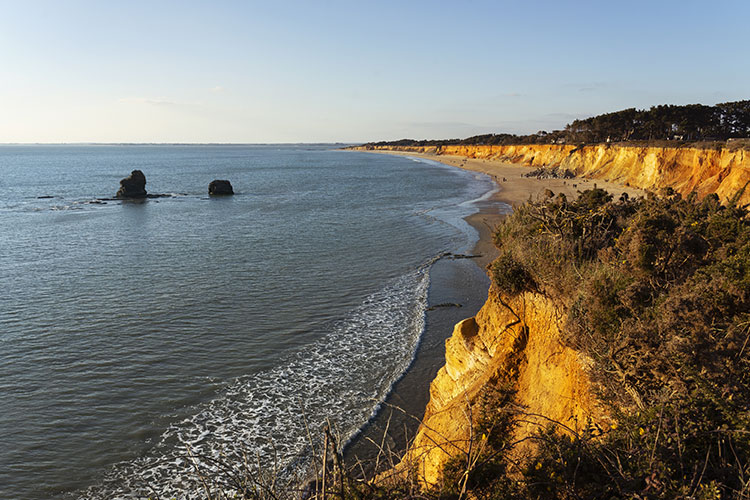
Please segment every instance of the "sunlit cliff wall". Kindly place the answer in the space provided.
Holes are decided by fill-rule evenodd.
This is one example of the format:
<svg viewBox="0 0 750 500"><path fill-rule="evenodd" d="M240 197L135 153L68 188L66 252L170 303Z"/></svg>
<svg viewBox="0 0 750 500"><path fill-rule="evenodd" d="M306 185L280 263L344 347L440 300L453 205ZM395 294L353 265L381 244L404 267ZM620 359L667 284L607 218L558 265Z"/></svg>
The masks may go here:
<svg viewBox="0 0 750 500"><path fill-rule="evenodd" d="M586 146L539 144L535 145L496 146L479 145L475 146L405 147L365 147L374 150L379 149L409 151L497 160L537 167L542 166L567 168L579 176L625 184L642 189L655 190L664 187L671 187L684 196L694 191L701 197L716 192L724 202L729 199L750 180L750 150L740 148L720 147L709 148L689 147L659 147L613 144L602 144ZM750 188L739 201L750 204Z"/></svg>
<svg viewBox="0 0 750 500"><path fill-rule="evenodd" d="M412 466L420 481L427 484L438 484L444 463L452 456L463 456L480 443L481 437L472 435L472 421L477 419L477 399L487 385L507 384L516 391L515 400L523 409L523 418L513 437L520 441L554 421L562 423L576 432L591 421L606 425L606 414L599 406L586 371L587 359L561 343L560 326L565 323L562 311L546 297L532 293L524 293L514 298L507 297L493 286L490 290L488 300L475 317L456 324L452 337L446 343L446 362L430 386L431 398L421 427L402 464ZM515 452L520 454L532 442L520 443Z"/></svg>

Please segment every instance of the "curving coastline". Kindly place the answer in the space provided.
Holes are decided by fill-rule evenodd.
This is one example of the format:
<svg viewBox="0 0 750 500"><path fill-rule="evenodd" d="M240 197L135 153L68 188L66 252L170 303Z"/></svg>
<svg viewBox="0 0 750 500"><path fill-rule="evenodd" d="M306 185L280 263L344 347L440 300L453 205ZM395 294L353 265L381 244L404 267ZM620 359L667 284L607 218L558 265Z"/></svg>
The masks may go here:
<svg viewBox="0 0 750 500"><path fill-rule="evenodd" d="M514 432L513 439L521 444L547 421L566 422L573 433L583 426L609 427L609 417L595 396L588 370L591 361L584 354L565 345L561 338L561 326L565 321L565 311L544 296L529 292L513 297L492 285L485 303L477 314L456 324L445 346L445 362L430 385L430 398L418 433L395 473L416 473L416 479L425 486L440 484L443 467L453 456L462 456L474 445L472 408L484 390L503 379L515 389L518 403L528 411L526 422ZM539 199L548 190L571 197L579 191L597 186L616 195L625 191L629 196L645 194L638 186L652 191L667 186L684 195L694 192L700 197L715 192L724 202L740 192L739 203L750 203L750 193L741 191L750 181L750 155L743 149L649 148L601 145L586 147L531 145L527 146L447 146L436 148L400 148L371 151L377 153L419 155L454 166L491 175L499 186L484 209L467 219L481 234L475 253L483 253L482 265L490 262L496 254L492 240L492 230L503 215L492 209L493 203L521 204L528 199ZM579 177L572 179L542 179L523 177L532 166L559 166L573 170ZM524 453L523 443L516 451Z"/></svg>
<svg viewBox="0 0 750 500"><path fill-rule="evenodd" d="M630 197L644 195L645 191L633 185L627 186L622 182L603 179L582 177L571 179L523 177L530 172L529 165L511 162L506 157L480 154L483 150L491 151L491 146L461 146L447 147L412 148L402 147L390 149L385 148L355 147L349 149L373 153L420 157L452 166L489 175L499 187L489 197L478 204L478 212L466 218L467 222L479 232L479 238L473 253L483 255L474 261L484 269L497 255L492 239L492 234L495 227L507 212L507 206L513 207L523 203L529 199L536 199L544 195L545 190L549 189L556 194L563 193L569 198L576 196L578 191L598 187L618 196L622 193L627 193ZM494 145L495 151L500 147Z"/></svg>
<svg viewBox="0 0 750 500"><path fill-rule="evenodd" d="M527 167L560 167L569 169L581 177L649 190L670 187L684 196L695 191L700 198L710 193L716 193L724 202L732 197L750 181L750 151L740 144L728 142L704 148L696 145L678 146L646 146L633 143L599 144L581 146L548 144L510 145L457 145L414 147L386 147L369 145L352 148L361 150L418 153L441 158L452 158L451 162L462 159L474 159L487 164L482 171L498 170L502 164L513 164ZM740 203L750 203L750 192L746 190L740 199Z"/></svg>
<svg viewBox="0 0 750 500"><path fill-rule="evenodd" d="M428 486L439 481L442 465L451 458L450 447L458 453L462 443L468 443L471 429L466 418L466 402L479 394L485 383L499 373L508 371L508 360L521 356L527 359L524 364L511 370L523 379L525 398L532 408L562 420L573 417L585 421L584 415L599 413L588 393L588 380L584 369L577 365L576 353L560 344L558 334L552 332L556 310L552 305L531 297L523 307L530 320L517 328L531 327L538 333L522 346L508 341L501 324L508 323L508 311L485 289L473 293L482 295L486 301L476 315L453 323L454 327L443 323L445 345L438 345L427 355L442 366L432 372L428 401L417 410L424 413L423 422L398 469L415 467L420 481ZM480 235L472 253L483 256L471 261L483 271L498 255L493 241L493 228L508 214L508 208L544 196L545 189L574 198L578 191L596 187L605 189L617 197L624 192L631 196L642 196L645 191L613 182L585 179L541 179L523 176L530 171L528 166L513 164L502 160L412 151L379 150L368 152L426 158L452 166L489 175L499 187L477 205L478 211L465 219ZM539 390L539 386L547 384L551 380L556 380L559 391ZM465 309L463 319L473 313ZM552 357L553 363L542 361ZM401 385L414 382L407 379ZM531 424L527 432L533 431Z"/></svg>

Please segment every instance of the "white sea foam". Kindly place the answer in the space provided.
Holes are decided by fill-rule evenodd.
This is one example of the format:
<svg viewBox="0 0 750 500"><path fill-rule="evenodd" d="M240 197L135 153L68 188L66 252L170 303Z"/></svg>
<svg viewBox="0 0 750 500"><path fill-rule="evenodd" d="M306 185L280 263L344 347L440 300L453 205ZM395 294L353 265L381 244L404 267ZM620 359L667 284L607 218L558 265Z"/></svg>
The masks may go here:
<svg viewBox="0 0 750 500"><path fill-rule="evenodd" d="M208 477L229 478L225 465L240 472L246 459L251 465L259 462L265 470L299 469L309 464L312 456L308 429L315 445L328 418L335 427L345 443L371 417L394 383L411 363L423 329L428 286L429 264L416 271L396 279L378 292L371 295L345 319L332 324L320 340L298 351L272 370L237 379L218 397L197 409L192 417L172 425L163 435L160 442L149 455L131 463L120 464L109 473L103 483L86 491L80 498L126 499L151 497L186 499L202 492L204 487L195 471L200 471ZM232 486L227 484L225 492L232 491Z"/></svg>
<svg viewBox="0 0 750 500"><path fill-rule="evenodd" d="M472 200L468 200L458 205L460 206L468 206L475 205L478 203L488 200L493 196L501 190L497 187L493 189L486 192L481 196L477 198Z"/></svg>

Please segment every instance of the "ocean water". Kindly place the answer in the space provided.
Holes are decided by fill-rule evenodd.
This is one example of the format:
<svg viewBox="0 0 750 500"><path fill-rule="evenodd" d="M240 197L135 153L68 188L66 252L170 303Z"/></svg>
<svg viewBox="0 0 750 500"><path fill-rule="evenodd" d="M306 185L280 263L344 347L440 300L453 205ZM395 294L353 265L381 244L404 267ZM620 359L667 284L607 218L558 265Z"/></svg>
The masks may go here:
<svg viewBox="0 0 750 500"><path fill-rule="evenodd" d="M442 252L469 252L477 235L462 219L475 210L471 202L494 188L489 178L429 161L338 150L331 146L7 146L0 148L0 499L189 497L203 488L195 471L210 473L224 466L252 469L259 461L266 470L295 470L309 461L310 451L328 418L345 440L355 434L368 420L411 361L423 330L431 265ZM136 168L146 173L148 193L169 195L140 203L102 200L114 196L120 179ZM206 195L209 181L229 178L237 195L213 200Z"/></svg>

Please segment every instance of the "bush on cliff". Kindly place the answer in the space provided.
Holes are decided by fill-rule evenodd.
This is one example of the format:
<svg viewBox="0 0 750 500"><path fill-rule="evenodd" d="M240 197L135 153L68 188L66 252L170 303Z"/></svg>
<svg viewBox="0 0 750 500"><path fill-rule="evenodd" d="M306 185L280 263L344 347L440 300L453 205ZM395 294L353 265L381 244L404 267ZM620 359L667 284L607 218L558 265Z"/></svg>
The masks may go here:
<svg viewBox="0 0 750 500"><path fill-rule="evenodd" d="M750 222L747 210L732 203L722 206L715 194L698 201L694 195L684 199L670 191L636 200L623 197L615 202L602 190L589 190L573 202L544 200L525 204L499 226L495 240L503 255L504 269L515 268L539 292L555 300L568 311L564 341L593 360L591 371L603 402L608 405L614 422L605 430L593 425L582 433L559 433L561 422L536 435L537 451L517 465L512 489L498 476L487 484L468 483L483 497L490 490L493 498L750 498ZM500 280L492 267L496 285L511 285L511 294L525 287L502 274ZM496 459L510 458L505 445L486 451ZM506 401L495 409L504 416L513 403Z"/></svg>
<svg viewBox="0 0 750 500"><path fill-rule="evenodd" d="M439 498L464 497L469 490L476 498L493 498L499 489L505 495L515 495L523 492L517 487L517 483L511 476L512 467L507 459L507 452L513 448L513 431L517 425L517 413L513 404L514 391L506 381L496 380L493 384L489 384L480 395L477 403L478 415L474 431L475 443L474 449L465 454L460 454L450 459L444 467L442 485L430 495Z"/></svg>
<svg viewBox="0 0 750 500"><path fill-rule="evenodd" d="M491 264L490 271L491 277L496 286L502 289L512 296L520 294L521 292L534 290L535 286L531 275L522 264L513 257L512 253L508 252L501 255Z"/></svg>

